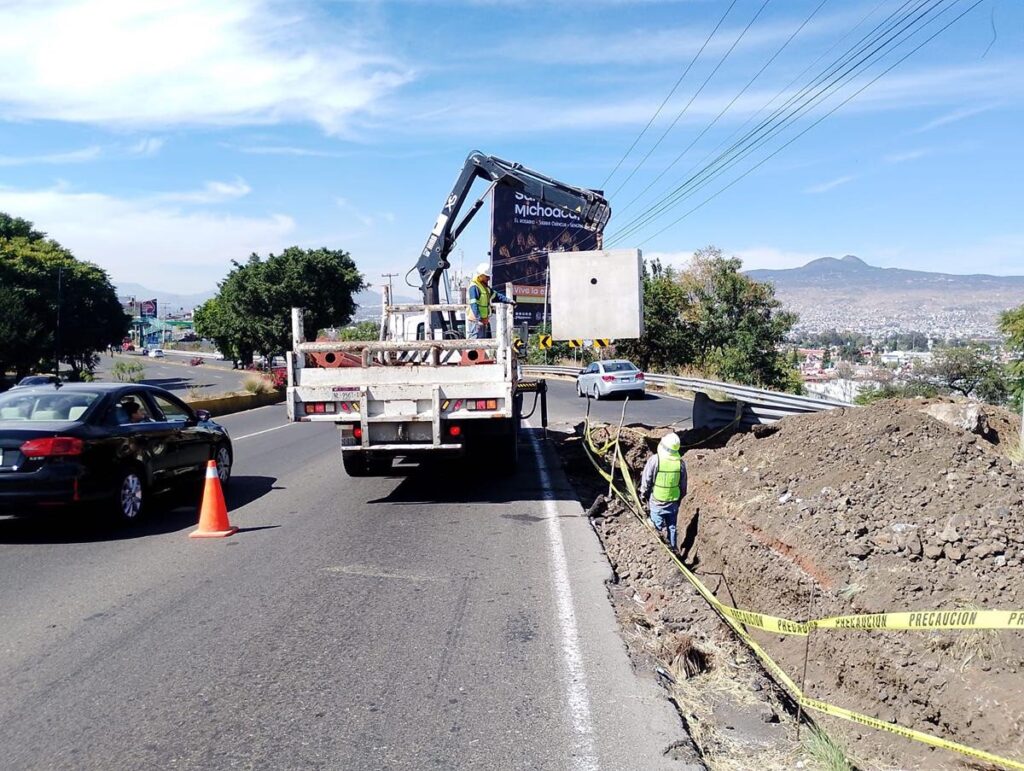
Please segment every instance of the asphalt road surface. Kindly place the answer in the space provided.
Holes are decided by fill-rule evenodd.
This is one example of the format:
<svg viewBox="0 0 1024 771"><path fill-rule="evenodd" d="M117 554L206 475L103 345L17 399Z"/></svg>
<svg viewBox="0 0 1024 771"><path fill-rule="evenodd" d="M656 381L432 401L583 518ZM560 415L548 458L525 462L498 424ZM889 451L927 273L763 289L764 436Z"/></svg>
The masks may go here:
<svg viewBox="0 0 1024 771"><path fill-rule="evenodd" d="M523 432L521 468L513 477L499 477L486 464L470 467L454 461L397 470L385 478L348 479L341 470L333 426L285 423L282 405L221 418L232 434L237 455L228 503L238 534L228 539L190 540L185 536L195 523L195 502L166 498L146 521L122 530L81 520L0 520L0 752L3 768L270 768L377 769L470 768L605 769L681 767L662 753L683 735L678 718L653 681L631 671L603 586L610 573L592 529L534 430ZM585 404L554 383L552 414L571 419ZM674 415L688 410L685 402L656 399L637 404ZM616 419L622 403L606 403Z"/></svg>
<svg viewBox="0 0 1024 771"><path fill-rule="evenodd" d="M103 353L96 371L97 378L106 381L113 380L112 371L113 365L119 361L127 361L141 364L144 368L144 376L141 382L162 387L182 397L192 393L209 396L242 390L245 378L252 374L243 370L232 370L229 363L214 361L195 367L189 365L189 359L169 356L158 360L137 354L127 353L110 356Z"/></svg>
<svg viewBox="0 0 1024 771"><path fill-rule="evenodd" d="M692 427L692 402L678 398L650 391L644 397L638 398L631 396L627 399L621 395L615 395L596 401L591 399L589 403L591 418L596 421L618 424L625 407L625 424L636 423L685 429ZM588 408L588 399L577 397L574 381L548 378L549 400L549 425L553 428L568 428L583 420ZM531 402L529 396L523 410L529 411ZM535 421L539 420L539 411Z"/></svg>

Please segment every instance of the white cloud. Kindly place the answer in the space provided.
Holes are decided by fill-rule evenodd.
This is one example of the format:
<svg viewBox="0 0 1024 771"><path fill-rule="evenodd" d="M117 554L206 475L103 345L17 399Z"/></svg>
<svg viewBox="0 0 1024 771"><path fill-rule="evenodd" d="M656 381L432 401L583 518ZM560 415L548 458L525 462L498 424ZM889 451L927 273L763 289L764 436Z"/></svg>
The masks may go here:
<svg viewBox="0 0 1024 771"><path fill-rule="evenodd" d="M129 155L141 157L149 157L154 156L159 153L165 143L164 139L156 137L145 137L127 148L126 151Z"/></svg>
<svg viewBox="0 0 1024 771"><path fill-rule="evenodd" d="M178 0L161 3L133 3L116 0L16 0L4 3L0 40L0 116L12 119L43 119L123 126L268 124L286 120L313 121L334 134L347 130L354 115L369 108L381 95L410 80L410 71L390 58L373 52L350 26L335 24L329 36L316 19L302 16L295 4L276 4L270 0L241 0L231 3Z"/></svg>
<svg viewBox="0 0 1024 771"><path fill-rule="evenodd" d="M918 149L889 154L884 157L885 162L892 164L899 164L919 159L931 155L934 151L930 148L920 148Z"/></svg>
<svg viewBox="0 0 1024 771"><path fill-rule="evenodd" d="M159 193L154 198L159 201L202 204L219 203L237 199L248 195L251 191L250 187L241 177L232 182L212 181L206 182L202 189L193 191Z"/></svg>
<svg viewBox="0 0 1024 771"><path fill-rule="evenodd" d="M831 190L846 184L856 179L857 175L844 175L806 188L803 192L809 194L820 194Z"/></svg>
<svg viewBox="0 0 1024 771"><path fill-rule="evenodd" d="M246 154L263 155L278 155L302 157L348 157L350 153L326 151L287 145L233 145L225 143L221 146Z"/></svg>
<svg viewBox="0 0 1024 771"><path fill-rule="evenodd" d="M958 109L947 113L931 121L916 129L914 133L922 133L972 117L992 110L999 106L998 104L989 104L980 106Z"/></svg>
<svg viewBox="0 0 1024 771"><path fill-rule="evenodd" d="M131 200L98 193L74 192L62 187L36 190L0 189L0 209L36 222L52 237L73 251L77 257L96 263L110 273L115 281L140 283L167 291L187 293L209 290L229 271L231 259L243 259L253 252L277 251L294 241L295 223L288 215L273 214L262 217L233 216L201 211L184 211L172 204L149 199Z"/></svg>
<svg viewBox="0 0 1024 771"><path fill-rule="evenodd" d="M103 151L100 146L92 146L81 149L58 153L21 156L14 156L0 155L0 167L46 164L54 165L87 162L99 158Z"/></svg>

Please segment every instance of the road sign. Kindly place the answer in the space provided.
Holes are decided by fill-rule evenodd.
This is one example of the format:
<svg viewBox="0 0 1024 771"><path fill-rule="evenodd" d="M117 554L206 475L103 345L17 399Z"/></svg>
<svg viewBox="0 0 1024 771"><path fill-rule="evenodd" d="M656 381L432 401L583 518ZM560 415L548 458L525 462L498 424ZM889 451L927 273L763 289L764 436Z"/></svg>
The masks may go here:
<svg viewBox="0 0 1024 771"><path fill-rule="evenodd" d="M538 342L539 348L544 349L550 349L553 344L553 340L551 335L539 335Z"/></svg>
<svg viewBox="0 0 1024 771"><path fill-rule="evenodd" d="M514 349L517 353L522 353L525 349L525 343L519 337L515 337L512 344Z"/></svg>
<svg viewBox="0 0 1024 771"><path fill-rule="evenodd" d="M606 338L599 339L593 339L593 347L596 349L609 347L610 340Z"/></svg>
<svg viewBox="0 0 1024 771"><path fill-rule="evenodd" d="M584 341L581 339L571 339L567 342L570 348L580 348L584 347Z"/></svg>

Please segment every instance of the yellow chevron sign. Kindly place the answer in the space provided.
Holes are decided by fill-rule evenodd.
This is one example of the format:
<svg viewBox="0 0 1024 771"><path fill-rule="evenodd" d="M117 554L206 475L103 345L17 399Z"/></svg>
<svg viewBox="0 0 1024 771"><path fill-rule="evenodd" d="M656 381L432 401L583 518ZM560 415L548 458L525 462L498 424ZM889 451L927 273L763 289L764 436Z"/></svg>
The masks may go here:
<svg viewBox="0 0 1024 771"><path fill-rule="evenodd" d="M550 349L553 344L553 340L551 335L540 335L538 339L538 344L539 348L544 349Z"/></svg>
<svg viewBox="0 0 1024 771"><path fill-rule="evenodd" d="M596 349L609 347L610 340L606 338L599 339L593 339L593 347Z"/></svg>

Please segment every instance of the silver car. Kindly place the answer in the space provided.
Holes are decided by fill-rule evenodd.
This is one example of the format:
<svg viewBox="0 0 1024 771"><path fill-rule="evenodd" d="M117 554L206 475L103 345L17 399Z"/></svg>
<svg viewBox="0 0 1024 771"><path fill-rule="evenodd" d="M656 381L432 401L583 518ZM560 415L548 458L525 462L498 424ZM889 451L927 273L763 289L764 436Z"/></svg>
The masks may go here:
<svg viewBox="0 0 1024 771"><path fill-rule="evenodd" d="M599 399L613 393L628 392L634 396L642 396L645 392L645 374L629 361L623 360L596 361L580 372L577 378L577 393L579 397L588 396Z"/></svg>

